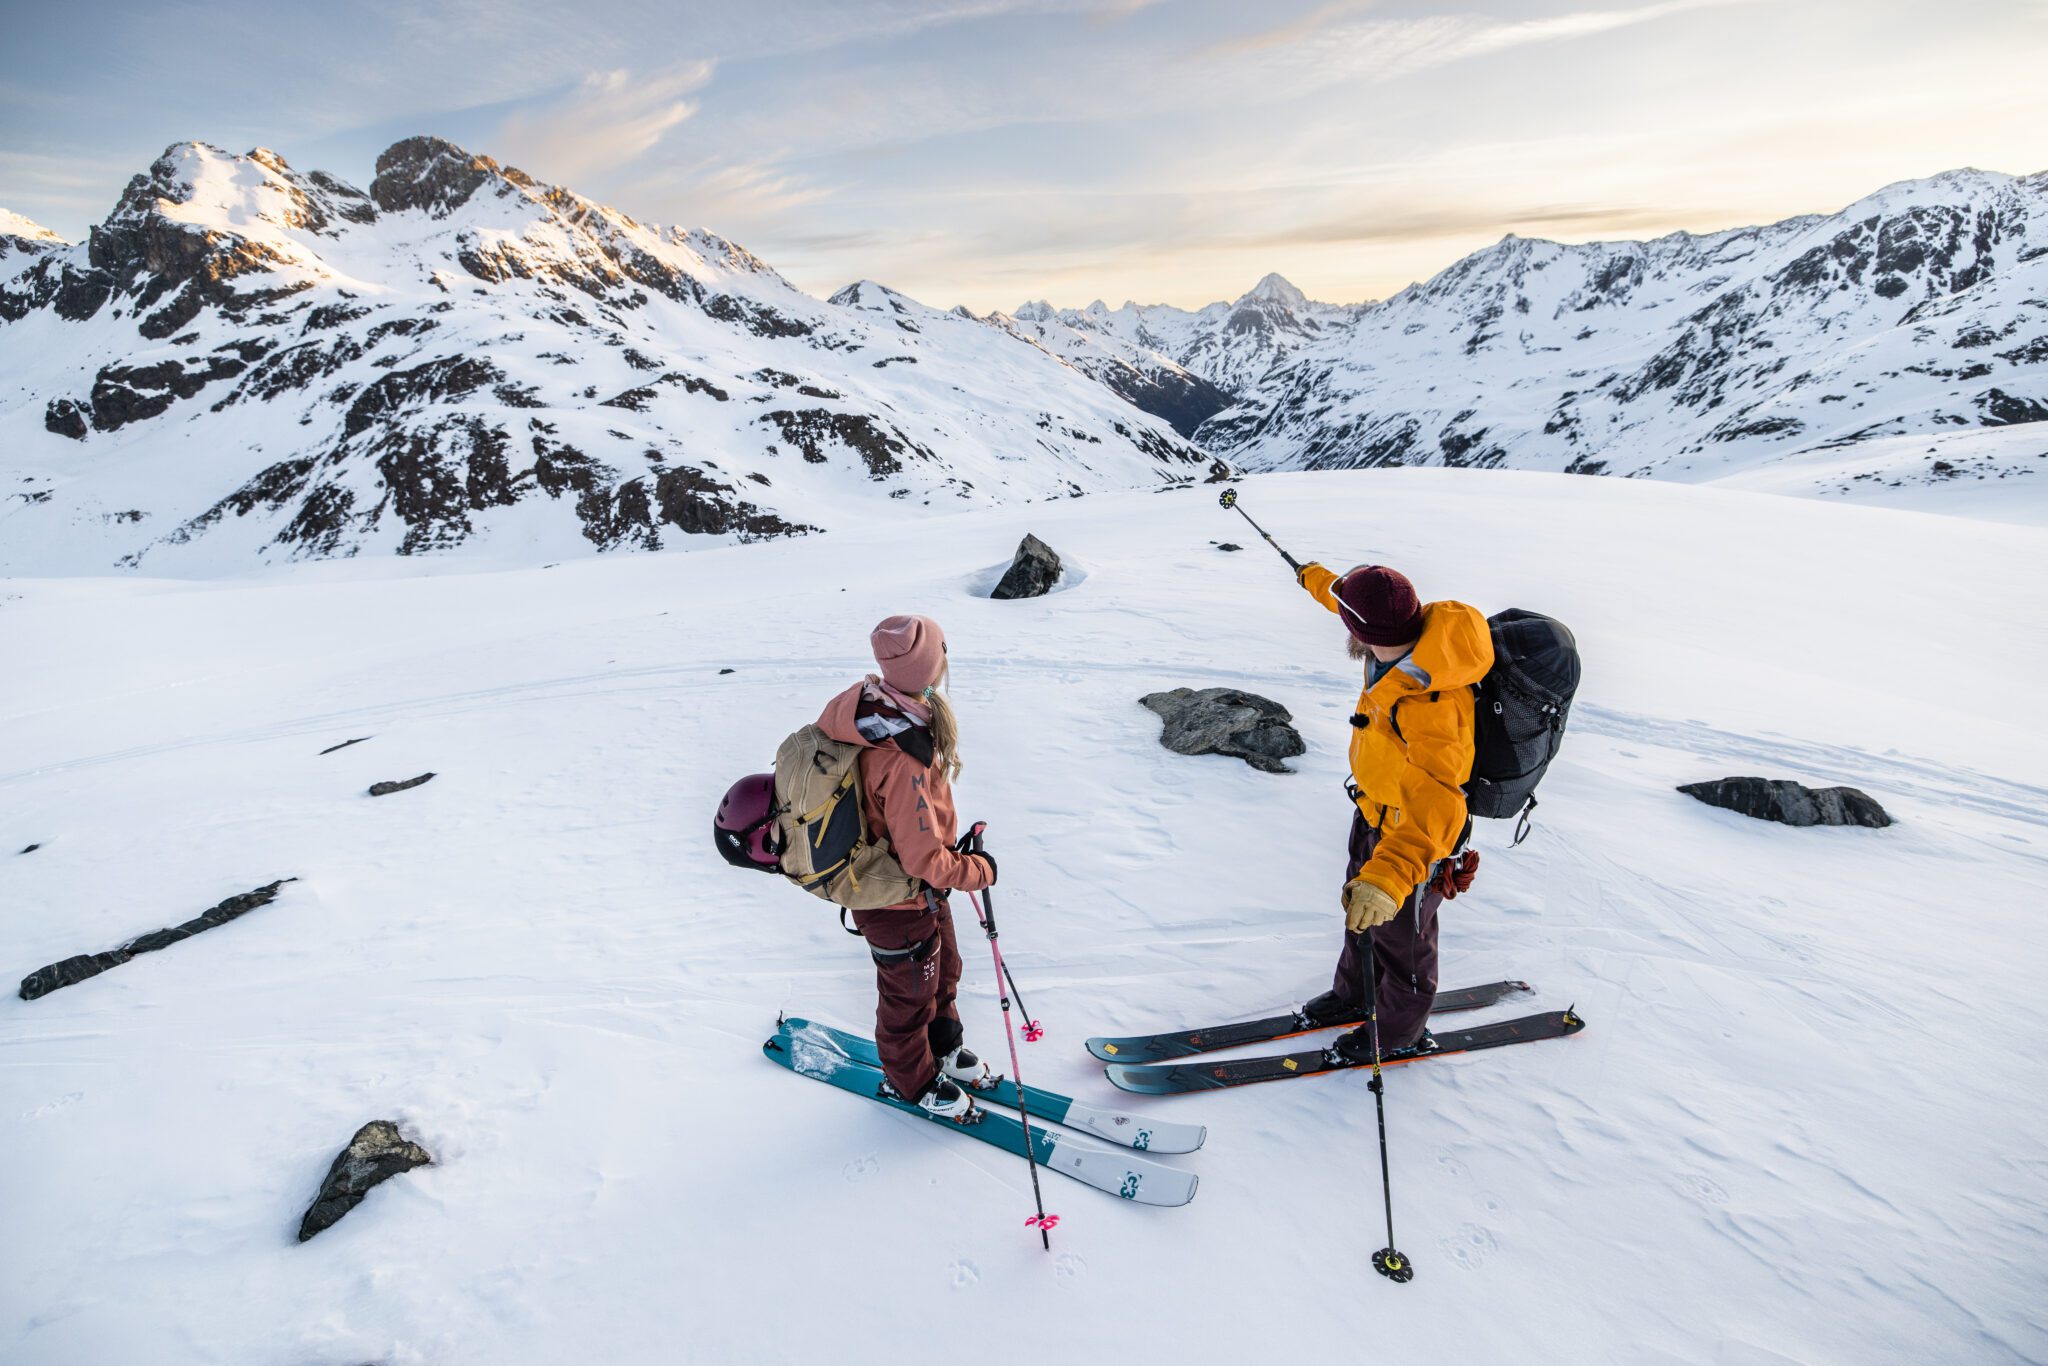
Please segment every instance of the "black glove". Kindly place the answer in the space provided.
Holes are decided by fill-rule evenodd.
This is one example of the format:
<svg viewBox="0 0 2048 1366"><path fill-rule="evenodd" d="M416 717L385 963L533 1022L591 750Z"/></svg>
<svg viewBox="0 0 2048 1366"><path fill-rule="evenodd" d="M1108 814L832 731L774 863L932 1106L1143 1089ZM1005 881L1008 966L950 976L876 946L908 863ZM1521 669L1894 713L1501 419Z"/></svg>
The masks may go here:
<svg viewBox="0 0 2048 1366"><path fill-rule="evenodd" d="M995 859L985 850L972 851L971 856L980 858L988 864L990 870L989 887L995 885L998 879L998 869Z"/></svg>

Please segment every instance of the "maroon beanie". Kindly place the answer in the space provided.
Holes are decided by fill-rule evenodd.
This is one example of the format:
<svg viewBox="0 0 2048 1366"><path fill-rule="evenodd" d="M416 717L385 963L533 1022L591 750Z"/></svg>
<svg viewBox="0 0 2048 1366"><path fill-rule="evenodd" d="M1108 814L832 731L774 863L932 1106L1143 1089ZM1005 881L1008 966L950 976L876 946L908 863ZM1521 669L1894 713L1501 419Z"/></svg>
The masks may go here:
<svg viewBox="0 0 2048 1366"><path fill-rule="evenodd" d="M1385 646L1405 645L1419 639L1423 624L1422 606L1412 583L1398 571L1382 566L1362 566L1347 573L1336 585L1335 594L1342 609L1340 613L1352 635L1365 644Z"/></svg>

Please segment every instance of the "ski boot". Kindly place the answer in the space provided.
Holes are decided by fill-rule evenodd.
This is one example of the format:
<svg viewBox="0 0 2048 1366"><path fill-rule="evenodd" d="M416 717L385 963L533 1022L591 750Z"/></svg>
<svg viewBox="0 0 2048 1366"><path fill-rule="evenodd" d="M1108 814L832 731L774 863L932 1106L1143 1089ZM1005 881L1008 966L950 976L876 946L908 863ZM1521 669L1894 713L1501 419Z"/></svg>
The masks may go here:
<svg viewBox="0 0 2048 1366"><path fill-rule="evenodd" d="M1333 1061L1356 1065L1370 1065L1374 1062L1373 1045L1369 1027L1362 1026L1337 1037L1330 1051ZM1426 1027L1417 1041L1402 1048L1383 1050L1380 1056L1382 1063L1404 1061L1436 1052L1439 1046L1433 1035Z"/></svg>
<svg viewBox="0 0 2048 1366"><path fill-rule="evenodd" d="M939 1059L942 1076L970 1091L989 1091L994 1089L1000 1078L993 1074L987 1064L963 1044Z"/></svg>
<svg viewBox="0 0 2048 1366"><path fill-rule="evenodd" d="M877 1086L877 1098L893 1102L911 1104L928 1115L962 1125L978 1124L984 1114L973 1102L966 1092L941 1074L915 1100L909 1100L890 1082L884 1078Z"/></svg>
<svg viewBox="0 0 2048 1366"><path fill-rule="evenodd" d="M1297 1017L1305 1030L1322 1028L1353 1023L1363 1017L1365 1010L1364 1005L1344 999L1332 990L1312 999L1299 1009Z"/></svg>

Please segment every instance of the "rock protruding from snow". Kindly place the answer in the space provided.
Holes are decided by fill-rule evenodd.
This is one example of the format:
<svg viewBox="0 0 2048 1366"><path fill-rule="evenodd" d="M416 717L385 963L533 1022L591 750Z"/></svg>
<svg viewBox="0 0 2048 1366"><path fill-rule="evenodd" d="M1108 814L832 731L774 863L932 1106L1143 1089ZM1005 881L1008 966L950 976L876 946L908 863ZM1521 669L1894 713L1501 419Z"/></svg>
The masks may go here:
<svg viewBox="0 0 2048 1366"><path fill-rule="evenodd" d="M1846 786L1812 790L1794 781L1747 777L1732 777L1719 780L1679 786L1678 790L1712 806L1735 811L1750 817L1793 826L1831 825L1882 828L1894 823L1880 804L1860 790Z"/></svg>
<svg viewBox="0 0 2048 1366"><path fill-rule="evenodd" d="M1242 759L1257 770L1273 773L1294 772L1282 761L1307 752L1288 709L1266 697L1236 689L1216 688L1197 690L1178 688L1142 697L1140 703L1163 718L1162 746L1183 755L1217 754Z"/></svg>
<svg viewBox="0 0 2048 1366"><path fill-rule="evenodd" d="M79 955L39 969L23 979L17 992L22 1000L35 1000L55 990L87 980L142 954L159 950L222 924L272 902L283 885L297 879L284 878L240 895L230 897L200 915L173 927L161 929L128 941L111 951Z"/></svg>
<svg viewBox="0 0 2048 1366"><path fill-rule="evenodd" d="M434 772L430 771L407 780L397 781L381 781L372 785L367 792L372 797L381 797L421 786L436 776Z"/></svg>
<svg viewBox="0 0 2048 1366"><path fill-rule="evenodd" d="M393 1176L433 1162L425 1148L404 1138L392 1121L378 1120L363 1125L334 1160L316 1198L302 1218L297 1240L302 1243L328 1228L361 1203L370 1189Z"/></svg>
<svg viewBox="0 0 2048 1366"><path fill-rule="evenodd" d="M1005 600L1043 596L1055 586L1062 572L1062 560L1052 548L1034 535L1028 533L1020 544L1011 564L990 596L994 599Z"/></svg>

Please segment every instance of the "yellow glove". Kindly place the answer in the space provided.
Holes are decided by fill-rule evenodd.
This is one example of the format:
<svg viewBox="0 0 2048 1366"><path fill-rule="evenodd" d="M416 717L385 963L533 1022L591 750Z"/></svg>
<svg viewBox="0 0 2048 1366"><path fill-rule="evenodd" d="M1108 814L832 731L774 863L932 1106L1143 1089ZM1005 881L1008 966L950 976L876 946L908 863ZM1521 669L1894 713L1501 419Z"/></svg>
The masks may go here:
<svg viewBox="0 0 2048 1366"><path fill-rule="evenodd" d="M1305 587L1305 578L1308 571L1312 568L1321 568L1319 562L1312 561L1302 564L1296 571L1297 584Z"/></svg>
<svg viewBox="0 0 2048 1366"><path fill-rule="evenodd" d="M1357 933L1385 924L1398 914L1400 905L1393 897L1377 886L1362 879L1354 879L1346 885L1342 898L1349 931Z"/></svg>

